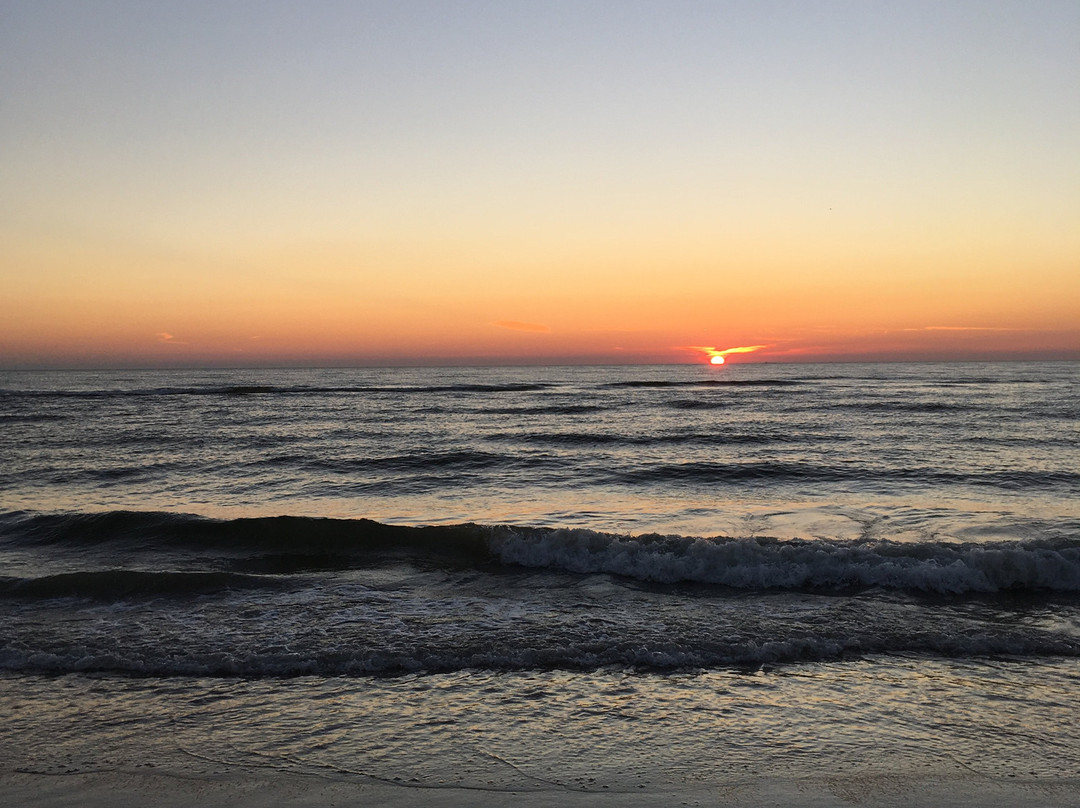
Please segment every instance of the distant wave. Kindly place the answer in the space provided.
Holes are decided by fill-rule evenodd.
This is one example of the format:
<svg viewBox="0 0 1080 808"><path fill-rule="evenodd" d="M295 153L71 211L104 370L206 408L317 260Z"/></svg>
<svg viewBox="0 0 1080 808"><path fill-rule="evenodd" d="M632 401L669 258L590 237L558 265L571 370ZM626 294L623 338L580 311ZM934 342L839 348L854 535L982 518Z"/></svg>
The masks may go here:
<svg viewBox="0 0 1080 808"><path fill-rule="evenodd" d="M1032 542L969 543L864 541L665 536L652 535L636 537L586 530L473 525L419 527L393 526L372 521L281 516L276 517L218 520L182 514L123 512L42 515L17 512L0 515L0 541L16 544L49 544L100 549L94 557L107 558L108 545L160 552L194 552L227 560L230 571L245 574L263 571L285 572L312 564L324 568L360 566L390 557L416 557L428 563L466 564L481 569L494 565L537 568L579 574L608 574L655 583L695 582L745 590L780 589L838 591L867 588L956 595L975 593L1080 593L1080 538ZM247 579L191 579L196 586L246 586ZM96 581L60 580L39 587L98 587ZM9 597L29 584L7 583ZM130 587L132 580L117 579L119 588Z"/></svg>
<svg viewBox="0 0 1080 808"><path fill-rule="evenodd" d="M757 445L779 443L792 443L805 440L805 436L767 431L743 432L730 430L722 432L645 435L579 432L513 433L489 436L490 439L516 444L564 446L615 445L638 446L657 446L680 445L696 446ZM846 438L830 436L815 436L816 440L838 441Z"/></svg>
<svg viewBox="0 0 1080 808"><path fill-rule="evenodd" d="M919 413L970 412L980 411L980 406L973 404L965 404L949 402L927 401L860 401L837 402L834 406L868 412L902 412Z"/></svg>
<svg viewBox="0 0 1080 808"><path fill-rule="evenodd" d="M357 484L380 486L388 485L434 487L447 484L447 475L454 473L479 472L501 468L515 467L527 461L534 470L544 465L550 465L552 461L540 458L523 459L516 453L498 453L475 450L420 452L387 456L320 457L294 453L270 454L246 464L248 468L292 466L310 472L318 472L324 480L330 475L350 479L370 473L382 475L408 475L403 480L393 476L388 479L381 477L376 480L355 480Z"/></svg>
<svg viewBox="0 0 1080 808"><path fill-rule="evenodd" d="M0 423L41 423L53 421L61 421L71 416L55 414L37 413L29 413L25 414L15 413L0 413Z"/></svg>
<svg viewBox="0 0 1080 808"><path fill-rule="evenodd" d="M1003 470L988 472L943 471L936 469L886 468L840 465L834 466L794 462L754 461L737 463L690 461L681 463L660 464L613 472L612 478L622 483L666 481L679 481L710 483L733 483L783 481L825 482L860 481L900 482L912 481L924 484L942 483L997 487L1002 489L1077 488L1080 484L1080 472L1060 470Z"/></svg>
<svg viewBox="0 0 1080 808"><path fill-rule="evenodd" d="M522 415L574 415L594 413L615 409L611 406L596 404L549 404L547 405L521 406L484 408L483 412L491 414Z"/></svg>
<svg viewBox="0 0 1080 808"><path fill-rule="evenodd" d="M471 393L532 392L548 389L552 385L540 383L477 384L465 384L398 386L365 385L357 386L326 386L220 385L124 389L68 390L49 391L45 390L17 391L11 390L0 391L0 396L12 397L74 399L166 397L171 396L230 396L330 394Z"/></svg>
<svg viewBox="0 0 1080 808"><path fill-rule="evenodd" d="M657 380L630 380L606 383L602 386L613 388L661 388L684 387L718 387L741 386L792 386L804 384L806 379L710 379L706 380L679 381Z"/></svg>
<svg viewBox="0 0 1080 808"><path fill-rule="evenodd" d="M481 451L460 450L462 451L428 452L381 457L335 458L310 458L303 462L306 467L341 473L354 471L365 468L397 472L418 472L434 469L453 469L464 470L489 468L498 464L517 459L504 455Z"/></svg>

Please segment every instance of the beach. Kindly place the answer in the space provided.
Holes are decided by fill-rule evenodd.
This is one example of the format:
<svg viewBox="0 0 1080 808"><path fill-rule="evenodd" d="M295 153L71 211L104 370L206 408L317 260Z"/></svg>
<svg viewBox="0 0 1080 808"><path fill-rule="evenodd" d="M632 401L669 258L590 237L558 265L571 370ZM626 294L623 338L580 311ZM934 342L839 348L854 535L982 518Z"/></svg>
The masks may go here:
<svg viewBox="0 0 1080 808"><path fill-rule="evenodd" d="M0 794L12 804L31 806L116 806L122 808L151 805L169 808L194 804L212 806L277 806L301 808L320 806L478 806L527 805L581 808L666 804L692 806L807 806L811 808L841 808L852 805L880 806L884 808L933 805L948 808L977 804L987 806L1076 806L1077 781L1050 786L1036 782L1011 781L983 781L969 777L922 779L910 776L871 778L821 778L811 781L776 779L734 782L728 788L689 788L677 791L586 794L569 794L557 791L477 792L454 789L422 790L379 785L341 784L309 777L251 775L226 777L176 777L140 774L94 774L51 778L29 775L7 775L0 783Z"/></svg>

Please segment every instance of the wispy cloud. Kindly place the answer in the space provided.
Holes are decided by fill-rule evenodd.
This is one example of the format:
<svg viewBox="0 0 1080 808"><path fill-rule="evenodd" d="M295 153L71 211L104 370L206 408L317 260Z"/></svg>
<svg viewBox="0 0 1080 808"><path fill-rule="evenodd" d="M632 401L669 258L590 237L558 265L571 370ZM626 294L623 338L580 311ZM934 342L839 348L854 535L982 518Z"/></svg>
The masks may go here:
<svg viewBox="0 0 1080 808"><path fill-rule="evenodd" d="M901 330L908 332L941 331L994 332L1006 332L1020 330L1013 328L991 327L959 326L925 326L917 328L906 328Z"/></svg>
<svg viewBox="0 0 1080 808"><path fill-rule="evenodd" d="M770 347L769 345L754 345L752 346L744 346L725 348L719 348L712 346L686 346L691 350L703 352L710 356L725 356L733 354L739 354L752 353Z"/></svg>
<svg viewBox="0 0 1080 808"><path fill-rule="evenodd" d="M493 321L491 325L511 330L538 333L550 333L551 329L545 325L509 320Z"/></svg>
<svg viewBox="0 0 1080 808"><path fill-rule="evenodd" d="M719 355L739 354L755 352L770 347L767 345L754 345L752 346L747 346L727 348L718 350Z"/></svg>
<svg viewBox="0 0 1080 808"><path fill-rule="evenodd" d="M171 334L167 332L157 332L156 335L157 341L162 343L176 345L186 345L189 343L178 340Z"/></svg>

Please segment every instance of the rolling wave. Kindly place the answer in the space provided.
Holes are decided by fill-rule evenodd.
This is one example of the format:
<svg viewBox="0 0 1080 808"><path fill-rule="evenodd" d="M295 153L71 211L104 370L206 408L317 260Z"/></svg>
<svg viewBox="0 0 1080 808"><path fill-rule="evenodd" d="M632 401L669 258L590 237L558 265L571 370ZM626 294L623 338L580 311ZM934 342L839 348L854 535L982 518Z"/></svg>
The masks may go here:
<svg viewBox="0 0 1080 808"><path fill-rule="evenodd" d="M99 557L111 545L143 551L184 552L230 560L230 569L242 572L300 569L313 557L321 567L362 567L389 558L409 557L436 564L468 565L482 571L494 567L528 567L575 574L608 574L641 581L666 584L690 582L743 590L804 590L844 592L869 588L950 595L1002 593L1080 593L1080 538L1019 542L975 543L865 541L861 540L743 538L644 535L636 537L588 530L474 525L414 527L387 525L369 520L333 519L288 516L218 520L182 514L119 512L44 515L15 512L0 515L0 541L14 545L43 544L98 548ZM196 585L249 585L249 580L192 579ZM116 584L128 588L133 581L121 578Z"/></svg>
<svg viewBox="0 0 1080 808"><path fill-rule="evenodd" d="M0 578L0 597L30 599L79 598L106 600L121 600L135 597L180 596L231 590L261 588L271 585L271 578L227 572L152 572L118 569L65 573L34 578Z"/></svg>
<svg viewBox="0 0 1080 808"><path fill-rule="evenodd" d="M337 554L344 556L401 551L428 553L434 557L452 555L463 558L478 554L488 556L482 529L474 525L423 527L407 527L388 525L365 519L338 519L292 516L260 517L222 520L168 512L109 511L96 513L37 514L18 512L0 514L0 540L19 544L82 547L135 547L145 551L169 551L194 550L204 553L246 551Z"/></svg>

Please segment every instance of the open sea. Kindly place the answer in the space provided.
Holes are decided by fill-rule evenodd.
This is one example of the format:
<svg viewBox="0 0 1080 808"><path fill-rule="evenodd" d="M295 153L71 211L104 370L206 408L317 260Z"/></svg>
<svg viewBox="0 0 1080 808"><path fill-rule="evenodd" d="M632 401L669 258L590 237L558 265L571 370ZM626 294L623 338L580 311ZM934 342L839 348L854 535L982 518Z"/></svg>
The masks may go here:
<svg viewBox="0 0 1080 808"><path fill-rule="evenodd" d="M1052 790L1080 775L1080 363L1055 362L426 369L212 370L0 373L0 724L0 771L35 773L155 770L187 774L264 770L409 787L500 791L647 792L690 782L718 791L776 769L813 779L825 771L883 778L914 772L956 778L1019 778L1047 789L1047 804L1077 804L1075 793Z"/></svg>

